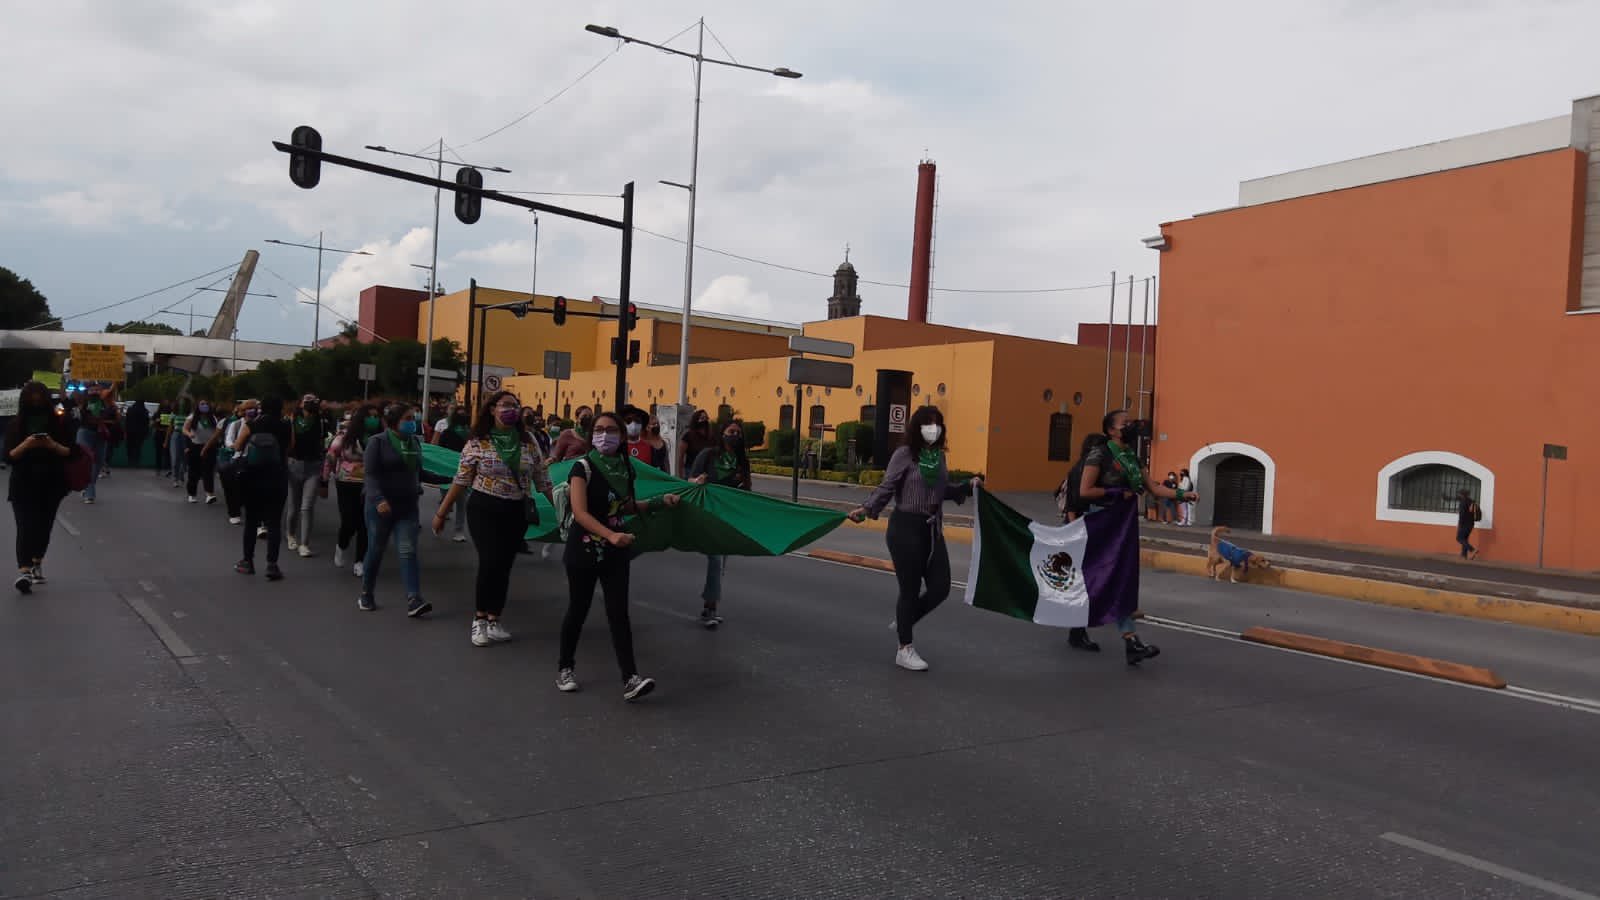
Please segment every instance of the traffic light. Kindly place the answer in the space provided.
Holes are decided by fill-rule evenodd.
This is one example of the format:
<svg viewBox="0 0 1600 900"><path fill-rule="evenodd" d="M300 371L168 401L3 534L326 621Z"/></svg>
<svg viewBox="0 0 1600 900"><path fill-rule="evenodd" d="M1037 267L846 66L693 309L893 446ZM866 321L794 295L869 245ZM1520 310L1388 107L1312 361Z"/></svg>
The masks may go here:
<svg viewBox="0 0 1600 900"><path fill-rule="evenodd" d="M481 197L475 193L458 190L455 194L455 214L458 220L464 224L475 224L481 216ZM481 189L483 184L482 174L477 170L469 166L460 168L456 174L456 182L458 186L474 189Z"/></svg>
<svg viewBox="0 0 1600 900"><path fill-rule="evenodd" d="M290 156L290 175L292 183L304 189L316 188L320 180L321 158L291 151ZM319 132L311 126L301 125L293 130L290 143L293 148L317 151L322 150L322 139Z"/></svg>
<svg viewBox="0 0 1600 900"><path fill-rule="evenodd" d="M631 331L636 329L638 318L638 309L635 303L630 302L627 306L626 313L627 322L626 326L626 330Z"/></svg>
<svg viewBox="0 0 1600 900"><path fill-rule="evenodd" d="M640 342L636 340L628 341L627 365L632 366L638 364L640 357ZM611 338L611 354L610 363L619 365L619 350L622 338Z"/></svg>
<svg viewBox="0 0 1600 900"><path fill-rule="evenodd" d="M553 319L555 325L560 326L564 325L567 317L567 298L558 296L554 298Z"/></svg>
<svg viewBox="0 0 1600 900"><path fill-rule="evenodd" d="M522 303L509 307L515 318L520 319L525 318L529 311L529 303Z"/></svg>

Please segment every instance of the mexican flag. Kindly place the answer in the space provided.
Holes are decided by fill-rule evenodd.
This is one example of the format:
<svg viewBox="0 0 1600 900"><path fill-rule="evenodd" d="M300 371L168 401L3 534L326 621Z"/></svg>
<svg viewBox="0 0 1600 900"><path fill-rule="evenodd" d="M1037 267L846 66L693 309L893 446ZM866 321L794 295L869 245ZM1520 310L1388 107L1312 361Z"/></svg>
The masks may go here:
<svg viewBox="0 0 1600 900"><path fill-rule="evenodd" d="M1139 552L1136 502L1120 502L1068 524L1050 524L1033 521L981 489L977 496L974 537L965 600L970 605L1044 625L1074 627L1102 625L1134 612L1138 601Z"/></svg>

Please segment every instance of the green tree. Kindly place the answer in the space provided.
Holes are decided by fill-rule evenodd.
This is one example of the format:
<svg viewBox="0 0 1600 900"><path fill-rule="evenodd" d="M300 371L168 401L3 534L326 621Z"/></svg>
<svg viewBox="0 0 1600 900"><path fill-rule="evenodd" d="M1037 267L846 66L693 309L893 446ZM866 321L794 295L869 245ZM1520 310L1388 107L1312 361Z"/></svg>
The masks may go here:
<svg viewBox="0 0 1600 900"><path fill-rule="evenodd" d="M0 266L0 329L25 329L36 326L41 330L61 331L60 321L54 321L46 298L29 281L6 268ZM34 371L51 368L52 353L46 350L14 350L0 354L0 385L9 386L18 385L30 378Z"/></svg>
<svg viewBox="0 0 1600 900"><path fill-rule="evenodd" d="M166 335L181 336L183 331L164 323L135 320L124 323L106 323L105 332L145 335Z"/></svg>

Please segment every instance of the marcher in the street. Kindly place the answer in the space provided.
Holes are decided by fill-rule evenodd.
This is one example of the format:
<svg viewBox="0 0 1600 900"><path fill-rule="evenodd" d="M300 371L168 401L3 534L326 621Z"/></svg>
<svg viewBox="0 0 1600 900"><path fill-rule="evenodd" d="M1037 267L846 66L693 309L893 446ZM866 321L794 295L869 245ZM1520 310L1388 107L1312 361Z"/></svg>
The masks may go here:
<svg viewBox="0 0 1600 900"><path fill-rule="evenodd" d="M436 430L433 439L434 444L460 454L472 436L472 422L468 410L462 405L452 404L446 417L439 420L439 426ZM451 540L458 543L467 542L467 520L465 515L454 518Z"/></svg>
<svg viewBox="0 0 1600 900"><path fill-rule="evenodd" d="M82 494L84 503L91 504L96 503L96 483L105 469L107 460L109 427L116 418L115 406L106 401L98 389L81 398L79 405L79 420L76 441L90 451L92 458L92 473L89 483Z"/></svg>
<svg viewBox="0 0 1600 900"><path fill-rule="evenodd" d="M1116 502L1136 502L1140 495L1147 492L1159 498L1174 499L1181 502L1198 498L1180 489L1164 487L1141 469L1134 449L1137 438L1137 425L1130 420L1126 410L1116 410L1106 415L1102 422L1102 433L1107 440L1086 454L1080 489L1081 496L1091 503L1090 516ZM1159 647L1143 643L1136 630L1131 616L1118 619L1116 625L1124 640L1126 662L1132 666L1159 655Z"/></svg>
<svg viewBox="0 0 1600 900"><path fill-rule="evenodd" d="M544 418L538 411L534 411L532 415L524 417L524 424L542 459L548 459L553 449L554 440L548 432Z"/></svg>
<svg viewBox="0 0 1600 900"><path fill-rule="evenodd" d="M876 519L891 500L896 504L887 528L886 540L899 588L894 626L899 642L895 664L910 671L927 671L928 665L913 645L914 626L947 598L951 583L951 571L943 524L943 503L951 499L961 504L983 483L980 476L958 485L950 482L947 461L947 435L942 411L931 405L918 408L907 425L905 443L894 451L888 463L883 481L869 496L865 503L849 514L857 523L869 516Z"/></svg>
<svg viewBox="0 0 1600 900"><path fill-rule="evenodd" d="M644 441L651 449L651 464L657 468L665 471L668 466L670 449L667 443L661 436L661 427L659 419L656 415L650 415L647 421Z"/></svg>
<svg viewBox="0 0 1600 900"><path fill-rule="evenodd" d="M691 416L688 430L679 440L677 449L678 457L678 473L686 472L688 467L700 453L709 447L716 447L717 441L712 437L709 413L702 409L696 409Z"/></svg>
<svg viewBox="0 0 1600 900"><path fill-rule="evenodd" d="M1067 494L1065 520L1069 523L1081 518L1088 513L1090 506L1080 495L1084 462L1107 441L1103 433L1095 432L1085 436L1080 449L1079 460L1068 473L1068 484L1063 484L1063 491ZM1099 652L1101 648L1090 636L1087 627L1070 627L1069 632L1069 646L1091 652Z"/></svg>
<svg viewBox="0 0 1600 900"><path fill-rule="evenodd" d="M325 476L332 475L340 521L332 565L342 568L353 558L352 573L357 577L363 576L369 542L364 508L365 450L371 436L381 434L383 425L380 411L376 404L364 403L354 410L342 432L335 437L329 449L325 466ZM353 539L355 543L354 556L346 557Z"/></svg>
<svg viewBox="0 0 1600 900"><path fill-rule="evenodd" d="M253 399L246 399L237 403L232 413L223 423L218 435L212 439L215 450L215 467L226 507L229 524L238 526L242 523L243 509L243 499L237 472L230 463L235 453L233 447L244 424L259 414L259 403Z"/></svg>
<svg viewBox="0 0 1600 900"><path fill-rule="evenodd" d="M1458 521L1456 540L1460 547L1460 554L1463 559L1473 560L1478 557L1478 549L1471 544L1470 540L1477 523L1481 518L1481 509L1473 498L1470 490L1463 488L1457 493Z"/></svg>
<svg viewBox="0 0 1600 900"><path fill-rule="evenodd" d="M631 462L623 453L623 424L617 413L603 412L594 418L592 437L594 449L570 469L568 480L573 520L563 555L569 583L569 605L562 624L556 686L565 693L580 689L575 674L576 648L598 584L603 591L608 624L623 683L623 698L629 702L653 692L655 681L638 673L634 653L628 607L633 535L625 531L624 516L648 514L652 508L671 508L680 502L675 493L640 502L635 498Z"/></svg>
<svg viewBox="0 0 1600 900"><path fill-rule="evenodd" d="M376 610L375 587L387 546L392 534L400 559L402 581L407 599L407 615L415 619L432 611L432 605L421 597L418 540L420 529L418 500L422 490L420 422L414 407L396 403L387 407L383 413L384 431L369 437L365 445L363 490L365 520L369 540L357 608L366 611Z"/></svg>
<svg viewBox="0 0 1600 900"><path fill-rule="evenodd" d="M129 469L138 469L145 447L150 436L151 416L144 402L135 400L130 404L124 416L123 428Z"/></svg>
<svg viewBox="0 0 1600 900"><path fill-rule="evenodd" d="M686 477L697 484L703 485L710 482L741 490L751 490L753 485L750 467L744 444L743 422L736 420L725 426L720 436L720 446L705 448L691 463ZM707 566L702 594L703 608L700 614L700 621L703 627L714 631L723 621L719 611L722 583L726 570L727 556L706 555Z"/></svg>
<svg viewBox="0 0 1600 900"><path fill-rule="evenodd" d="M549 462L556 463L585 456L593 448L590 441L591 429L595 418L589 407L581 406L576 411L575 427L562 432L553 445Z"/></svg>
<svg viewBox="0 0 1600 900"><path fill-rule="evenodd" d="M254 575L254 556L258 528L264 528L266 543L266 578L273 582L283 577L278 564L283 513L288 492L287 454L291 436L291 424L283 419L283 399L268 395L259 404L259 414L241 427L234 446L236 458L234 462L243 500L245 528L242 535L243 555L234 569L241 574Z"/></svg>
<svg viewBox="0 0 1600 900"><path fill-rule="evenodd" d="M292 422L292 434L288 460L288 501L286 505L285 531L287 548L305 559L314 555L310 543L314 525L316 503L323 487L321 480L322 463L327 446L328 430L321 415L321 402L316 395L308 393L303 396Z"/></svg>
<svg viewBox="0 0 1600 900"><path fill-rule="evenodd" d="M667 462L667 448L665 442L660 439L658 430L653 443L647 425L653 418L643 410L635 407L630 407L622 413L626 429L626 451L630 458L659 469L665 469Z"/></svg>
<svg viewBox="0 0 1600 900"><path fill-rule="evenodd" d="M20 390L18 412L7 425L4 437L4 452L9 468L8 497L13 509L16 530L15 553L18 571L13 587L22 594L31 593L34 586L46 583L43 566L60 504L68 493L66 463L69 456L87 452L75 442L71 423L51 398L48 387L37 381L30 381Z"/></svg>
<svg viewBox="0 0 1600 900"><path fill-rule="evenodd" d="M158 477L172 477L172 460L170 452L170 436L172 432L174 416L171 402L162 400L158 405L158 411L153 421L151 438L156 452L156 473Z"/></svg>
<svg viewBox="0 0 1600 900"><path fill-rule="evenodd" d="M186 439L182 431L184 423L191 417L193 408L191 398L181 397L174 405L172 418L167 440L171 465L172 487L176 488L184 486L187 475Z"/></svg>
<svg viewBox="0 0 1600 900"><path fill-rule="evenodd" d="M215 457L213 440L219 431L219 419L208 400L201 398L197 404L195 412L182 425L188 474L187 479L187 500L191 505L197 502L196 489L203 483L206 493L206 505L216 503L214 476Z"/></svg>
<svg viewBox="0 0 1600 900"><path fill-rule="evenodd" d="M456 514L467 518L478 561L475 585L476 608L469 635L472 645L482 647L511 640L512 636L501 621L508 599L511 572L528 527L527 500L536 493L551 497L552 485L536 444L523 428L521 407L516 395L502 390L488 397L474 422L472 435L461 454L456 474L432 521L433 532L441 534L453 510L464 502L465 510Z"/></svg>

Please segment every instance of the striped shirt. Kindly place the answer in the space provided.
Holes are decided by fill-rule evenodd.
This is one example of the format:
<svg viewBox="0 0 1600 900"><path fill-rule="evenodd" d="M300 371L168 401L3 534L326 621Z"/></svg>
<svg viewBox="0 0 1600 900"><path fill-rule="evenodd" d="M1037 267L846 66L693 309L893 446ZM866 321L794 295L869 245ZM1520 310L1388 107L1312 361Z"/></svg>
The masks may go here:
<svg viewBox="0 0 1600 900"><path fill-rule="evenodd" d="M916 460L908 446L902 446L893 453L887 467L884 480L871 494L863 506L870 517L877 519L892 497L897 512L907 512L929 517L940 516L944 500L953 500L959 503L971 494L970 484L950 485L946 462L942 454L938 473L932 486L923 478Z"/></svg>

